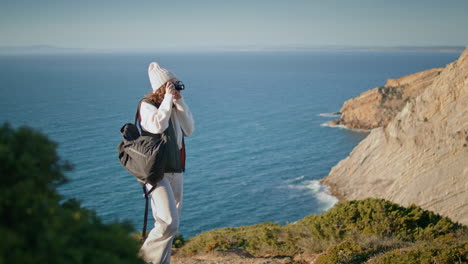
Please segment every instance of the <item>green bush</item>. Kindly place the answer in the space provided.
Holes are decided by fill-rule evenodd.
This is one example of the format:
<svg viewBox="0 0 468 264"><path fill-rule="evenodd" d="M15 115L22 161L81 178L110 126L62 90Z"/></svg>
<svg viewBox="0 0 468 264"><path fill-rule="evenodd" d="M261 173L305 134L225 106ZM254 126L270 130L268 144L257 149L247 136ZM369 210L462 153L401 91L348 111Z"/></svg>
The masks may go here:
<svg viewBox="0 0 468 264"><path fill-rule="evenodd" d="M356 236L328 248L325 253L321 254L321 256L317 258L317 264L352 263L365 263L366 261L374 256L394 249L403 247L408 245L408 243L396 239L373 236Z"/></svg>
<svg viewBox="0 0 468 264"><path fill-rule="evenodd" d="M464 263L468 263L468 242L457 243L457 241L452 241L452 243L443 244L437 243L424 243L424 245L418 245L408 248L397 249L386 253L369 261L372 264L408 264L431 263L442 263L447 264Z"/></svg>
<svg viewBox="0 0 468 264"><path fill-rule="evenodd" d="M354 263L361 263L363 258L362 255L366 254L365 253L364 249L357 243L353 241L345 241L337 245L330 247L327 251L326 255L319 257L316 262L318 264L328 264L345 263L349 264Z"/></svg>
<svg viewBox="0 0 468 264"><path fill-rule="evenodd" d="M178 248L182 247L185 243L185 239L184 239L183 235L179 234L177 234L174 239L172 245L173 248Z"/></svg>
<svg viewBox="0 0 468 264"><path fill-rule="evenodd" d="M333 264L337 263L350 264L364 263L373 264L408 264L431 263L467 263L468 243L466 239L453 236L447 236L442 239L432 240L433 241L404 242L396 240L387 240L374 237L370 239L363 237L358 239L348 240L330 247L327 251L317 258L316 264Z"/></svg>
<svg viewBox="0 0 468 264"><path fill-rule="evenodd" d="M371 235L376 235L386 237L393 237L408 241L412 241L418 239L431 239L454 231L462 227L458 224L454 223L449 219L416 206L411 206L407 208L398 205L381 199L365 199L367 200L352 201L339 203L333 208L327 212L321 215L315 215L307 216L296 224L305 226L310 235L323 240L336 241L340 241L351 234L356 233Z"/></svg>
<svg viewBox="0 0 468 264"><path fill-rule="evenodd" d="M292 244L288 242L286 237L283 237L284 233L281 226L275 223L266 222L261 224L234 228L229 227L205 232L189 240L181 249L180 254L187 255L194 255L200 253L207 253L216 250L244 249L251 254L255 256L292 256L297 252L297 248Z"/></svg>
<svg viewBox="0 0 468 264"><path fill-rule="evenodd" d="M0 246L0 263L43 263L56 264L69 263L140 263L137 256L139 246L138 241L129 236L133 229L129 223L116 223L104 224L96 215L94 211L82 208L76 200L62 201L62 197L56 191L57 186L67 181L63 172L71 169L70 165L60 160L56 152L56 145L42 134L25 127L14 130L7 124L0 126L0 232L2 239Z"/></svg>
<svg viewBox="0 0 468 264"><path fill-rule="evenodd" d="M446 218L416 206L405 207L380 199L365 199L367 200L341 202L324 214L308 216L295 223L282 226L276 223L267 222L256 225L217 229L205 232L189 240L178 253L189 256L218 250L243 249L257 257L279 256L312 255L322 252L329 248L329 253L322 259L323 263L332 263L338 258L344 258L343 263L358 263L377 254L405 246L416 241L431 241L456 232L466 233L466 228ZM345 252L344 255L337 256L332 252ZM351 251L342 251L348 246Z"/></svg>

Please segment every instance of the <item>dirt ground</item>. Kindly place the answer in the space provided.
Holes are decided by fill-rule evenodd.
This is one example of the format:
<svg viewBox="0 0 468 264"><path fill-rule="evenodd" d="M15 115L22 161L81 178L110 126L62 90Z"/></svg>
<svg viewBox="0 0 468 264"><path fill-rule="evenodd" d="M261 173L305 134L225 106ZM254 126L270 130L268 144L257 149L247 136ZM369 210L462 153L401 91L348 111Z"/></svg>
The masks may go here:
<svg viewBox="0 0 468 264"><path fill-rule="evenodd" d="M181 257L176 254L172 256L171 263L176 264L285 264L300 263L295 261L290 257L261 258L257 258L247 253L240 250L233 250L229 251L217 252L199 256L189 257ZM302 260L302 263L313 263L313 260Z"/></svg>

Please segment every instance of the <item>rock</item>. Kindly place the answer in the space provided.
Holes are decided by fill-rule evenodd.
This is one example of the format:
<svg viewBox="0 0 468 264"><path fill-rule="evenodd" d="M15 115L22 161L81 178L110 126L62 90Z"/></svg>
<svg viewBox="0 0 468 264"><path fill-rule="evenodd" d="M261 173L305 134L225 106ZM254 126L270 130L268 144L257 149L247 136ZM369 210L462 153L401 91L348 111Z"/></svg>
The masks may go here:
<svg viewBox="0 0 468 264"><path fill-rule="evenodd" d="M410 100L387 126L374 129L350 154L347 158L339 162L322 181L331 187L331 191L346 200L363 199L368 197L383 198L407 206L415 204L448 217L468 226L468 46L458 60L448 65L441 72L437 69L387 81L388 86L408 86L426 75L426 80L417 83L432 83L419 96ZM378 100L379 92L375 90L358 100L363 101L367 96L369 102ZM380 122L374 120L365 122L375 124ZM344 106L343 115L348 111ZM355 118L361 117L355 113Z"/></svg>
<svg viewBox="0 0 468 264"><path fill-rule="evenodd" d="M420 95L426 88L430 86L443 69L442 67L433 69L413 74L395 79L388 79L385 86L375 88L365 92L360 95L345 102L341 110L341 118L333 121L329 125L342 125L354 129L365 129L367 130L379 127L385 126L401 111L408 101Z"/></svg>

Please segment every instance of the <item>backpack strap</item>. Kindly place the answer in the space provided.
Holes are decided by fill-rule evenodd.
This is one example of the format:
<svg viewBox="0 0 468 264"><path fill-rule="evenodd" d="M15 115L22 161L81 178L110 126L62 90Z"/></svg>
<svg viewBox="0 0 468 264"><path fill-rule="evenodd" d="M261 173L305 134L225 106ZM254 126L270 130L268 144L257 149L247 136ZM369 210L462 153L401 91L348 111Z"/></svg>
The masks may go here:
<svg viewBox="0 0 468 264"><path fill-rule="evenodd" d="M146 240L147 236L146 234L147 222L148 213L149 195L153 192L157 185L152 186L152 188L148 191L146 188L145 184L142 184L143 192L144 192L145 204L144 222L143 226L142 235L142 239L143 241Z"/></svg>
<svg viewBox="0 0 468 264"><path fill-rule="evenodd" d="M154 191L157 186L158 185L153 185L151 189L149 190L146 189L146 184L142 182L143 193L144 191L145 205L144 222L142 232L142 241L146 240L147 236L146 232L147 226L148 211L149 205L149 198L150 194ZM144 98L139 101L137 109L135 115L134 123L136 127L140 126L140 130L143 132L139 121L140 119L140 110L141 104L142 102L146 102L152 104L147 98ZM158 107L160 106L155 106Z"/></svg>
<svg viewBox="0 0 468 264"><path fill-rule="evenodd" d="M134 122L135 126L137 126L137 122L139 125L139 122L138 122L140 118L140 110L141 104L144 100L145 102L145 98L144 98L139 101L135 115Z"/></svg>

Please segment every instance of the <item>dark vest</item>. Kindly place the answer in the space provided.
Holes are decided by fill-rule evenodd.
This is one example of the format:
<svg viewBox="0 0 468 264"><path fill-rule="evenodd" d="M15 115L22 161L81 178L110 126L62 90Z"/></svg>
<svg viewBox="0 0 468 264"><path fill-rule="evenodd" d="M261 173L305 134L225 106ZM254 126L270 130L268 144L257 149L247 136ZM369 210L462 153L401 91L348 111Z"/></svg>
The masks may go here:
<svg viewBox="0 0 468 264"><path fill-rule="evenodd" d="M180 173L185 171L185 145L183 141L183 147L181 151L178 145L176 136L172 122L170 118L168 128L163 132L166 134L168 141L166 146L167 156L165 171L167 173ZM142 135L147 136L157 137L161 137L161 134L155 134L142 130ZM144 101L153 105L159 108L159 105L155 105L149 100L144 100Z"/></svg>

